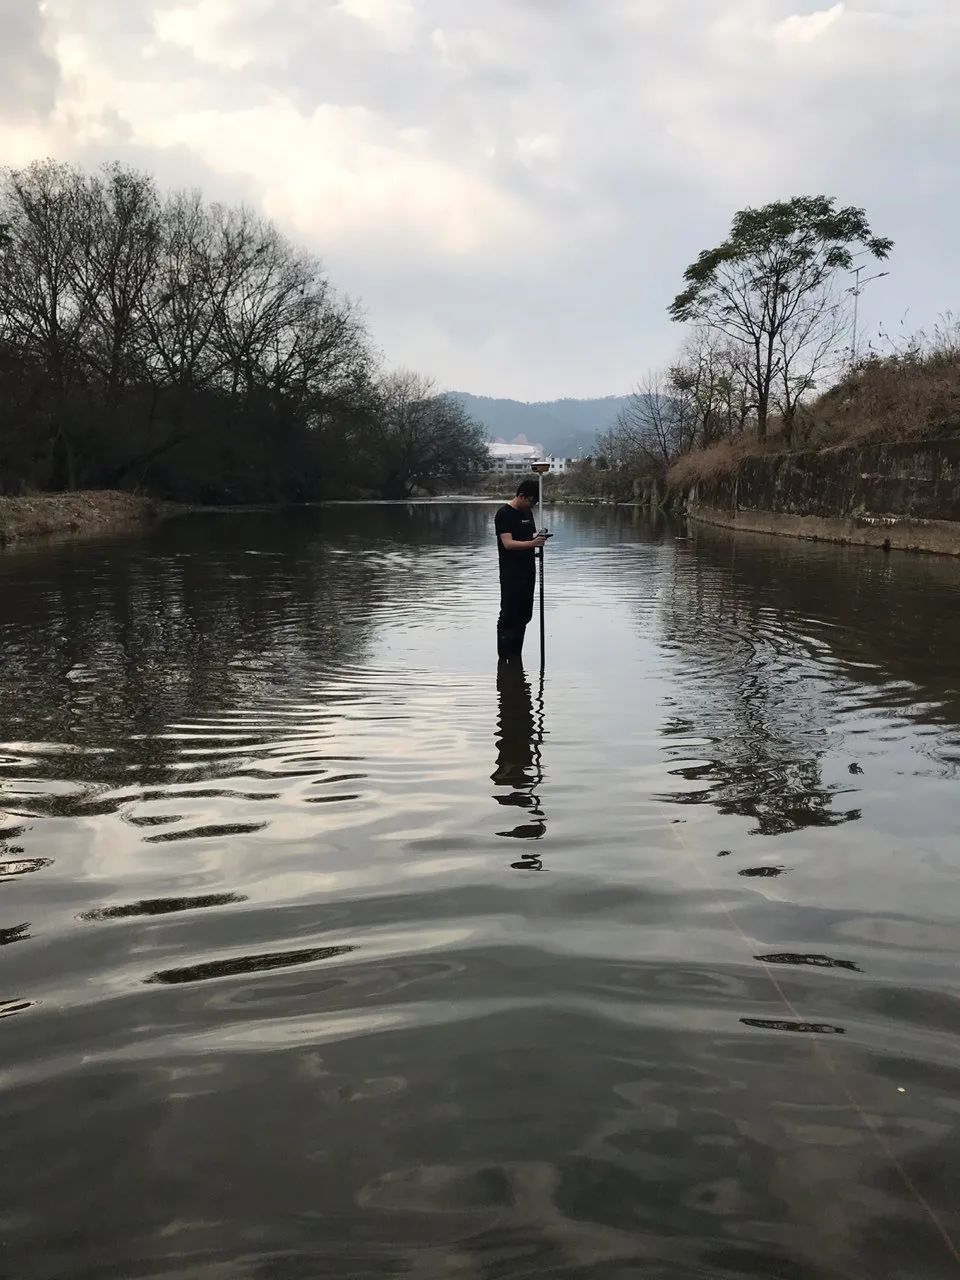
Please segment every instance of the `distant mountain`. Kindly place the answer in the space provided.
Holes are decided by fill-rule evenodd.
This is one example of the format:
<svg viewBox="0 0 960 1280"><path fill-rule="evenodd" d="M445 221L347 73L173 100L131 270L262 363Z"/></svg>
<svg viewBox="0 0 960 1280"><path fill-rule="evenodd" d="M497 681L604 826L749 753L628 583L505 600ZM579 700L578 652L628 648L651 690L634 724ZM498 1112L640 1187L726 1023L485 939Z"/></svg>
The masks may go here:
<svg viewBox="0 0 960 1280"><path fill-rule="evenodd" d="M527 443L540 445L547 456L570 457L593 452L596 435L615 425L618 414L628 401L629 396L611 396L594 399L565 399L530 403L455 392L451 394L461 402L471 417L487 429L492 439L512 443L523 437Z"/></svg>

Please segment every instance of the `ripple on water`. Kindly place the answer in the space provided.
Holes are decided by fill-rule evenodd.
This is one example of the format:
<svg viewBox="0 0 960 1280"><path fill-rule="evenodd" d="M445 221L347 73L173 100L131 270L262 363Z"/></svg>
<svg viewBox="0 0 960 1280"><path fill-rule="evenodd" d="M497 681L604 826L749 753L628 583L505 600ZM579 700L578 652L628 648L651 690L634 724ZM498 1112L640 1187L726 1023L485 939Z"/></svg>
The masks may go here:
<svg viewBox="0 0 960 1280"><path fill-rule="evenodd" d="M3 1188L1 1270L67 1280L96 1275L488 1276L944 1277L955 1273L946 1238L960 1236L955 976L960 946L953 916L960 628L955 568L886 560L885 576L839 550L692 534L682 543L635 511L558 509L547 578L548 665L540 681L533 632L526 680L498 680L491 653L497 598L489 506L398 505L181 521L122 545L57 550L21 572L0 556L4 616L0 629L0 947L3 963L0 1165L17 1172Z"/></svg>
<svg viewBox="0 0 960 1280"><path fill-rule="evenodd" d="M53 859L37 858L20 858L0 861L0 879L12 879L32 874L52 865Z"/></svg>
<svg viewBox="0 0 960 1280"><path fill-rule="evenodd" d="M171 985L204 981L264 972L327 960L350 953L357 948L350 946L335 946L291 951L233 957L200 963L190 966L160 971L145 980L149 983Z"/></svg>
<svg viewBox="0 0 960 1280"><path fill-rule="evenodd" d="M19 999L9 999L7 1000L0 1000L0 1019L10 1018L26 1012L37 1005L35 1001Z"/></svg>
<svg viewBox="0 0 960 1280"><path fill-rule="evenodd" d="M248 900L244 895L227 893L146 900L93 909L83 912L80 918L92 921L102 921L128 918L139 916L157 916L212 907L238 904Z"/></svg>

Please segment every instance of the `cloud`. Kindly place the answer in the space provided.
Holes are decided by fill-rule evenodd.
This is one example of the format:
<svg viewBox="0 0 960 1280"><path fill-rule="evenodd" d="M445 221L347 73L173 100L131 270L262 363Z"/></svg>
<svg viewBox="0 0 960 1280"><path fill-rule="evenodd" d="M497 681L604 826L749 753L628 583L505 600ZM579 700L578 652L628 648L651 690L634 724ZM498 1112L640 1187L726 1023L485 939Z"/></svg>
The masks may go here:
<svg viewBox="0 0 960 1280"><path fill-rule="evenodd" d="M417 129L399 129L379 115L361 107L323 106L304 116L287 98L279 97L225 114L191 108L160 116L147 109L138 115L134 133L141 142L159 147L181 144L189 133L193 150L209 167L264 177L259 198L267 214L321 244L349 244L359 249L380 242L401 255L409 251L447 255L468 255L499 244L505 251L512 237L532 239L537 229L524 208L508 191L475 172L471 174L431 150L428 138ZM297 162L277 167L278 138Z"/></svg>
<svg viewBox="0 0 960 1280"><path fill-rule="evenodd" d="M415 8L408 0L339 0L337 8L361 23L383 43L392 47L401 46L407 43L415 25Z"/></svg>
<svg viewBox="0 0 960 1280"><path fill-rule="evenodd" d="M834 4L831 8L807 14L792 14L779 23L775 33L780 40L789 43L809 43L818 39L843 17L845 12L845 3Z"/></svg>
<svg viewBox="0 0 960 1280"><path fill-rule="evenodd" d="M155 14L153 27L158 40L180 48L192 55L197 60L233 70L241 70L257 59L263 49L251 38L244 38L243 32L233 29L230 21L234 8L229 0L203 0L199 3L159 9Z"/></svg>
<svg viewBox="0 0 960 1280"><path fill-rule="evenodd" d="M0 110L7 116L22 120L36 113L50 110L55 100L59 78L58 65L43 46L44 31L40 0L0 0L0 30L4 34L0 48ZM29 123L24 126L29 135Z"/></svg>
<svg viewBox="0 0 960 1280"><path fill-rule="evenodd" d="M622 390L654 363L669 358L680 336L664 316L685 265L705 245L722 237L734 210L748 203L821 190L866 207L878 231L898 238L891 276L865 302L866 314L896 316L909 305L919 320L955 304L947 282L960 180L955 165L960 114L960 10L954 0L497 0L215 0L48 0L0 0L14 16L0 60L0 147L14 164L45 152L87 163L112 155L155 169L166 183L200 183L216 198L246 198L323 254L338 284L367 302L374 333L390 357L476 391L537 396Z"/></svg>

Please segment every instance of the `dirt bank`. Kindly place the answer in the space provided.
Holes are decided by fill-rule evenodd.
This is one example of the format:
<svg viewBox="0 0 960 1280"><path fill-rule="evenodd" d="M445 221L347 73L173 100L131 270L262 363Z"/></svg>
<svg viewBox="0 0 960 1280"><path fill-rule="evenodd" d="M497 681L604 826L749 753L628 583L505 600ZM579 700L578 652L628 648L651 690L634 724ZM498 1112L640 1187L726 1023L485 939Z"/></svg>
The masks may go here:
<svg viewBox="0 0 960 1280"><path fill-rule="evenodd" d="M22 497L0 497L0 546L21 540L68 534L86 535L136 527L167 515L167 504L121 492L107 491L81 491L81 492L44 494Z"/></svg>

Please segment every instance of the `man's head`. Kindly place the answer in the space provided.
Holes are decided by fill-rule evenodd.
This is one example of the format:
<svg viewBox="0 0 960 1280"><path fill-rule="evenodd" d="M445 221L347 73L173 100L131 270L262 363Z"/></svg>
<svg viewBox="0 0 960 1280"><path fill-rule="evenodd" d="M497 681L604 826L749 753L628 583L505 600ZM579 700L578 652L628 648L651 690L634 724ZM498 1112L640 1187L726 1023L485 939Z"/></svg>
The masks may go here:
<svg viewBox="0 0 960 1280"><path fill-rule="evenodd" d="M519 508L528 510L536 506L539 498L539 485L536 480L526 479L521 482L517 488L516 503Z"/></svg>

